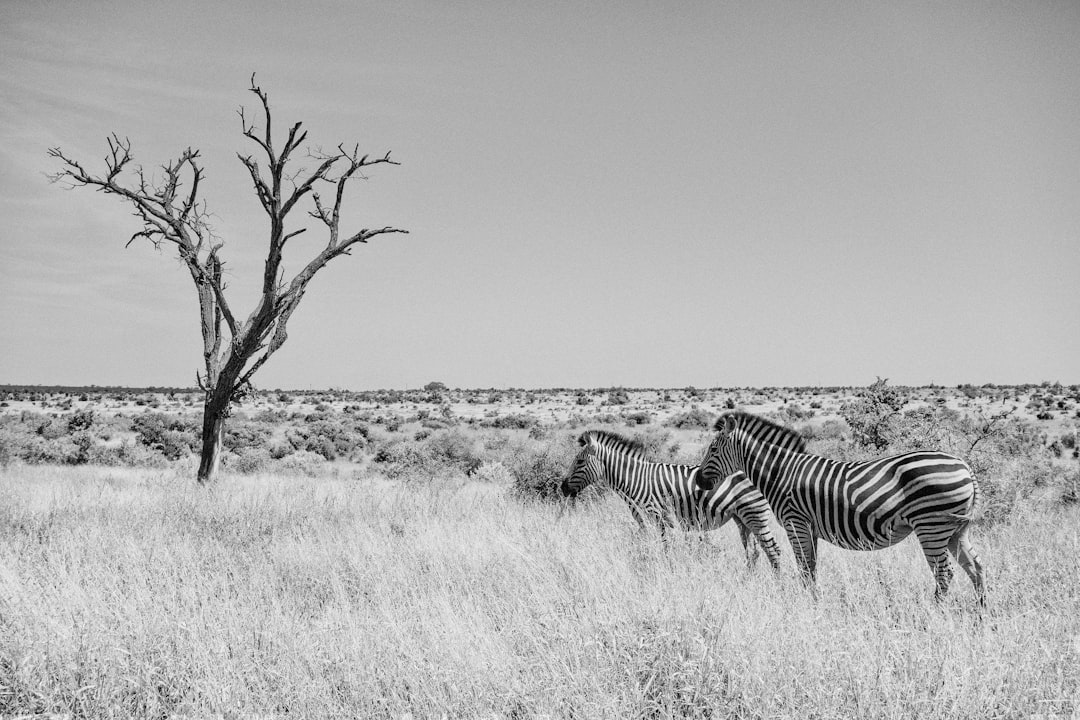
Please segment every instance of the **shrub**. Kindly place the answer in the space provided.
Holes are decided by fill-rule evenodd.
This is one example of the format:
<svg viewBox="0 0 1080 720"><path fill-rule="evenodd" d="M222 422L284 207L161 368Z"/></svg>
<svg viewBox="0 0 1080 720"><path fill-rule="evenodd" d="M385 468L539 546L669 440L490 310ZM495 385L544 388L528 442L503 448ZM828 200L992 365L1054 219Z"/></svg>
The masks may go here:
<svg viewBox="0 0 1080 720"><path fill-rule="evenodd" d="M277 409L265 409L258 412L253 416L252 421L274 425L281 424L286 421L288 416L283 410Z"/></svg>
<svg viewBox="0 0 1080 720"><path fill-rule="evenodd" d="M287 456L278 463L278 466L283 472L311 477L316 477L326 461L321 455L303 450L299 450Z"/></svg>
<svg viewBox="0 0 1080 720"><path fill-rule="evenodd" d="M47 440L56 440L62 438L68 434L67 428L59 423L55 422L51 419L43 419L36 427L36 434Z"/></svg>
<svg viewBox="0 0 1080 720"><path fill-rule="evenodd" d="M681 429L707 429L711 428L716 419L716 415L693 404L688 411L674 415L663 424L666 426Z"/></svg>
<svg viewBox="0 0 1080 720"><path fill-rule="evenodd" d="M786 419L790 422L812 418L815 414L813 410L805 410L798 404L792 403L782 407L782 412Z"/></svg>
<svg viewBox="0 0 1080 720"><path fill-rule="evenodd" d="M502 429L528 429L540 423L536 418L529 414L521 413L513 413L503 416L498 416L493 419L485 420L480 424L484 427L488 427Z"/></svg>
<svg viewBox="0 0 1080 720"><path fill-rule="evenodd" d="M887 386L887 380L879 377L876 382L867 388L858 392L856 400L842 405L839 412L852 430L854 438L857 442L880 450L888 447L892 439L892 422L907 402L907 397L897 389Z"/></svg>
<svg viewBox="0 0 1080 720"><path fill-rule="evenodd" d="M610 405L621 405L629 403L629 394L625 389L619 388L614 388L608 392L607 398L603 404Z"/></svg>
<svg viewBox="0 0 1080 720"><path fill-rule="evenodd" d="M148 412L136 416L132 422L132 428L136 433L136 439L142 445L161 453L166 459L175 460L188 454L198 447L198 435L193 421L156 412Z"/></svg>
<svg viewBox="0 0 1080 720"><path fill-rule="evenodd" d="M644 411L626 413L623 418L627 425L631 426L640 425L647 425L651 423L654 417L649 413Z"/></svg>
<svg viewBox="0 0 1080 720"><path fill-rule="evenodd" d="M658 427L650 427L645 429L636 431L631 435L631 439L641 444L644 450L645 457L651 461L660 462L674 462L679 447L677 443L672 443L672 432Z"/></svg>
<svg viewBox="0 0 1080 720"><path fill-rule="evenodd" d="M562 498L560 486L569 473L571 461L576 453L576 444L569 435L563 438L550 440L542 443L520 443L513 446L503 460L513 479L513 493L525 498L548 500L558 500Z"/></svg>
<svg viewBox="0 0 1080 720"><path fill-rule="evenodd" d="M242 448L239 453L227 455L225 464L227 468L243 474L253 474L267 471L271 461L270 452L265 448Z"/></svg>
<svg viewBox="0 0 1080 720"><path fill-rule="evenodd" d="M350 426L329 420L319 419L306 425L291 429L286 434L287 439L294 449L317 453L327 460L334 460L340 458L354 458L367 447L368 427L359 421Z"/></svg>
<svg viewBox="0 0 1080 720"><path fill-rule="evenodd" d="M67 424L67 428L70 433L74 433L83 430L88 430L94 423L94 414L92 410L88 409L84 409L74 412L68 419Z"/></svg>
<svg viewBox="0 0 1080 720"><path fill-rule="evenodd" d="M483 449L478 439L460 429L454 429L436 433L428 439L423 447L427 455L433 460L461 471L466 475L472 475L484 462Z"/></svg>
<svg viewBox="0 0 1080 720"><path fill-rule="evenodd" d="M514 481L514 476L506 466L501 461L486 461L479 466L473 475L473 479L482 482L500 485L511 485Z"/></svg>
<svg viewBox="0 0 1080 720"><path fill-rule="evenodd" d="M444 464L438 462L422 449L422 444L399 441L390 441L378 446L372 460L380 466L380 470L387 478L406 480L431 480L438 476L447 474L452 471Z"/></svg>
<svg viewBox="0 0 1080 720"><path fill-rule="evenodd" d="M235 453L240 454L245 450L249 449L264 448L273 430L261 424L234 422L226 425L226 430L223 441L225 448Z"/></svg>

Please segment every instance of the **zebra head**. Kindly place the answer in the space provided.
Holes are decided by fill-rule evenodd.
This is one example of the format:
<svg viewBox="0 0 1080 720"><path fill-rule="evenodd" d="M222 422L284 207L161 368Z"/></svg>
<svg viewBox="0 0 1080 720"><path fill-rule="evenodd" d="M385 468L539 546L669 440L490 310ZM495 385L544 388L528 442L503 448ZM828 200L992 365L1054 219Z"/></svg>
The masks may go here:
<svg viewBox="0 0 1080 720"><path fill-rule="evenodd" d="M703 457L696 481L698 489L709 493L724 479L743 471L735 450L733 435L738 423L736 415L724 414L716 422L714 427L718 434L710 444Z"/></svg>
<svg viewBox="0 0 1080 720"><path fill-rule="evenodd" d="M591 484L605 478L605 466L599 455L599 446L596 435L591 432L586 432L579 437L578 442L582 447L574 458L569 475L561 486L561 491L564 496L574 497Z"/></svg>

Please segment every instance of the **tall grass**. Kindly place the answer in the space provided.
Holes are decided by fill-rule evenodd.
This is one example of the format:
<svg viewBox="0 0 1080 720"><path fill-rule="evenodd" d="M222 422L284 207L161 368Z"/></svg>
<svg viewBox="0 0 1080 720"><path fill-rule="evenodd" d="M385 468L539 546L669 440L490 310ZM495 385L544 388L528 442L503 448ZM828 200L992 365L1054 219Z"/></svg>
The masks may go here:
<svg viewBox="0 0 1080 720"><path fill-rule="evenodd" d="M666 542L639 532L620 500L609 497L565 511L481 484L394 482L373 478L228 477L216 488L198 489L177 471L12 466L0 473L0 714L50 712L89 717L185 714L395 717L861 717L976 718L1071 714L1080 709L1080 511L1017 514L1012 521L973 534L990 575L990 608L979 613L970 583L959 573L948 601L934 605L931 575L915 542L874 553L850 553L822 546L817 602L799 585L787 545L781 574L746 571L734 529L724 528L703 543L689 535Z"/></svg>

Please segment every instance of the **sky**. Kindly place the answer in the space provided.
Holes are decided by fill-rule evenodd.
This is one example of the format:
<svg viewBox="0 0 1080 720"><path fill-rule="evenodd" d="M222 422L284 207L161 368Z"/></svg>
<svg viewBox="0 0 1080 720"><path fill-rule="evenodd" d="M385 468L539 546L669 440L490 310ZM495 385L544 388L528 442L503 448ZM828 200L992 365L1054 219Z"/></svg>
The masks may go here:
<svg viewBox="0 0 1080 720"><path fill-rule="evenodd" d="M377 237L319 273L289 324L289 340L254 378L262 388L408 388L439 380L451 387L626 387L867 385L880 376L904 385L1080 381L1080 3L1073 2L446 2L208 2L5 0L0 15L0 383L192 386L202 361L196 298L190 277L173 253L128 240L140 224L116 197L48 183L53 145L100 172L110 132L130 138L137 161L150 171L189 147L200 148L207 177L202 186L224 249L231 307L243 317L254 308L269 227L236 153L255 150L241 134L237 108L258 109L249 76L268 93L278 130L303 120L310 150L355 144L372 155L390 152L401 166L376 166L346 194L343 230L392 225L410 233ZM327 242L315 229L293 240L285 270L294 272Z"/></svg>

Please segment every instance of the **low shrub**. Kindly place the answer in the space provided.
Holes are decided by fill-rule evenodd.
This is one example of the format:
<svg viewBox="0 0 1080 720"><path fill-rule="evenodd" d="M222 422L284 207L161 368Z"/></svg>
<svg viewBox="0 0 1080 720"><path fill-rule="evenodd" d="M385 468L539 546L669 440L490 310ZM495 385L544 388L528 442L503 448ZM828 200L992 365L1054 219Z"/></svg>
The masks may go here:
<svg viewBox="0 0 1080 720"><path fill-rule="evenodd" d="M689 410L674 415L663 423L665 426L680 429L710 429L718 416L695 405L692 405Z"/></svg>
<svg viewBox="0 0 1080 720"><path fill-rule="evenodd" d="M475 436L460 429L456 428L435 433L426 441L423 447L424 452L436 462L444 464L460 471L467 475L472 475L483 463L485 458L482 444Z"/></svg>
<svg viewBox="0 0 1080 720"><path fill-rule="evenodd" d="M513 478L512 488L514 493L524 498L547 500L558 500L562 498L560 486L569 474L571 462L577 451L576 441L572 435L564 435L541 442L520 442L512 445L501 459Z"/></svg>
<svg viewBox="0 0 1080 720"><path fill-rule="evenodd" d="M310 477L316 477L325 464L325 458L319 454L303 450L298 450L285 457L277 463L276 468L285 473Z"/></svg>
<svg viewBox="0 0 1080 720"><path fill-rule="evenodd" d="M675 462L679 449L679 444L672 442L673 435L671 431L657 427L650 427L630 433L630 439L640 443L644 449L644 455L648 460L656 462Z"/></svg>
<svg viewBox="0 0 1080 720"><path fill-rule="evenodd" d="M533 415L522 413L512 413L507 415L498 416L482 421L480 426L501 429L529 429L540 423Z"/></svg>
<svg viewBox="0 0 1080 720"><path fill-rule="evenodd" d="M136 416L132 421L132 428L135 432L137 441L142 445L161 453L167 460L176 460L189 454L199 446L198 427L193 419L169 415L157 412L148 412Z"/></svg>
<svg viewBox="0 0 1080 720"><path fill-rule="evenodd" d="M269 450L263 447L254 448L246 446L235 453L226 454L224 465L227 469L244 474L254 474L267 471L271 465L272 460Z"/></svg>
<svg viewBox="0 0 1080 720"><path fill-rule="evenodd" d="M291 429L286 434L286 438L294 449L317 453L327 460L346 459L356 459L368 446L368 428L364 423L357 421L348 425L341 422L320 419Z"/></svg>
<svg viewBox="0 0 1080 720"><path fill-rule="evenodd" d="M264 448L274 430L262 423L241 422L235 421L227 423L223 443L225 448L240 455L246 450Z"/></svg>
<svg viewBox="0 0 1080 720"><path fill-rule="evenodd" d="M907 396L896 388L887 386L887 380L879 377L875 383L857 393L857 399L840 405L840 413L851 429L856 442L881 450L889 447L893 440L892 423L907 403Z"/></svg>

